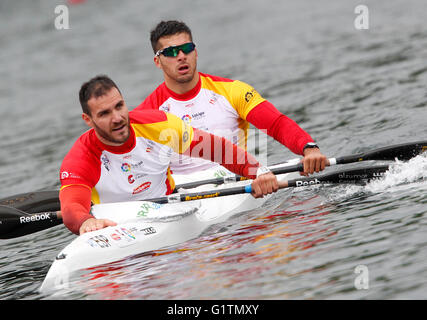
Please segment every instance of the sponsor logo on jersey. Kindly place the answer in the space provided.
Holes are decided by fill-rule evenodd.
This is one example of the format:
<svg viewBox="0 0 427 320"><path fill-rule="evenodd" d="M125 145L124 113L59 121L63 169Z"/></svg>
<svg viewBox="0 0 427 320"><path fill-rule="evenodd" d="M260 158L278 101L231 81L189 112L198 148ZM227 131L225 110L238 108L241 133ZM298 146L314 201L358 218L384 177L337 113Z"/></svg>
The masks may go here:
<svg viewBox="0 0 427 320"><path fill-rule="evenodd" d="M128 182L131 184L135 182L135 178L134 180L133 175L129 175L128 178Z"/></svg>
<svg viewBox="0 0 427 320"><path fill-rule="evenodd" d="M199 120L205 117L205 112L197 112L199 113L192 114L192 120Z"/></svg>
<svg viewBox="0 0 427 320"><path fill-rule="evenodd" d="M183 142L186 143L187 142L189 138L189 134L188 131L185 131L183 135Z"/></svg>
<svg viewBox="0 0 427 320"><path fill-rule="evenodd" d="M121 166L121 170L124 172L129 172L131 170L131 166L127 163L123 163Z"/></svg>
<svg viewBox="0 0 427 320"><path fill-rule="evenodd" d="M252 89L252 91L250 91L245 94L245 98L246 102L248 102L253 98L255 91L255 89Z"/></svg>
<svg viewBox="0 0 427 320"><path fill-rule="evenodd" d="M110 161L106 155L104 154L101 156L101 160L106 170L109 171L110 169Z"/></svg>
<svg viewBox="0 0 427 320"><path fill-rule="evenodd" d="M67 171L62 171L60 174L60 178L61 180L65 179L70 178L80 179L80 176L79 176Z"/></svg>
<svg viewBox="0 0 427 320"><path fill-rule="evenodd" d="M143 166L144 162L142 160L137 163L130 163L132 164L127 163L123 163L121 166L121 170L126 173L127 172L131 171L131 169L135 169Z"/></svg>
<svg viewBox="0 0 427 320"><path fill-rule="evenodd" d="M181 118L185 123L190 124L192 119L192 118L191 116L187 114L188 115L185 115Z"/></svg>
<svg viewBox="0 0 427 320"><path fill-rule="evenodd" d="M209 101L210 104L215 104L217 101L219 97L217 94L213 94Z"/></svg>
<svg viewBox="0 0 427 320"><path fill-rule="evenodd" d="M165 104L167 105L163 105L159 107L159 110L166 112L169 112L170 110L170 104Z"/></svg>
<svg viewBox="0 0 427 320"><path fill-rule="evenodd" d="M150 188L151 184L151 182L146 182L142 184L133 190L133 194L138 194L145 191Z"/></svg>

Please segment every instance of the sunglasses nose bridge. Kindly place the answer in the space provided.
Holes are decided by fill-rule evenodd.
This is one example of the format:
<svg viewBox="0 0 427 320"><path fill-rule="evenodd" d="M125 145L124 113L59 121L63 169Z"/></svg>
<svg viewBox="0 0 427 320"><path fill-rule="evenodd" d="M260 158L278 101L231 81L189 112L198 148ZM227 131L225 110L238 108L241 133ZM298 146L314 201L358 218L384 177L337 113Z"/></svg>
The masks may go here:
<svg viewBox="0 0 427 320"><path fill-rule="evenodd" d="M177 58L181 58L186 57L186 55L183 49L181 48L179 48L177 54L176 53Z"/></svg>

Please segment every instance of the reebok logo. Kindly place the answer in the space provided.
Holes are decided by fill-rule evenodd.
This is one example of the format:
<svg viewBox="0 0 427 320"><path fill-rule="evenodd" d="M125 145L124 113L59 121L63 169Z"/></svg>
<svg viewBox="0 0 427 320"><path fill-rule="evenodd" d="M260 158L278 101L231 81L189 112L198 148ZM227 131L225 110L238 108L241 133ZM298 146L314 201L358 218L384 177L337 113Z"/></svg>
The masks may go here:
<svg viewBox="0 0 427 320"><path fill-rule="evenodd" d="M306 181L296 181L296 187L305 186L320 184L321 183L316 177L314 180Z"/></svg>
<svg viewBox="0 0 427 320"><path fill-rule="evenodd" d="M33 215L20 217L20 223L27 223L31 222L44 220L49 219L50 219L50 214L52 213L44 213L40 214L35 214Z"/></svg>

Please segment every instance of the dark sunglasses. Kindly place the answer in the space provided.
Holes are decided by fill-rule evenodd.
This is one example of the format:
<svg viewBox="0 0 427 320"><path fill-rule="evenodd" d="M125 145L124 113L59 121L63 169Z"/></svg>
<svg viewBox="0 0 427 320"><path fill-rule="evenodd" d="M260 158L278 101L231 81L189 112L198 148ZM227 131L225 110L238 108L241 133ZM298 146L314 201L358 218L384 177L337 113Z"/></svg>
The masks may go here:
<svg viewBox="0 0 427 320"><path fill-rule="evenodd" d="M156 52L155 56L160 56L158 55L162 54L167 57L174 57L178 56L179 52L180 51L181 51L185 54L189 54L191 52L195 49L195 45L193 42L189 42L178 46L171 46Z"/></svg>

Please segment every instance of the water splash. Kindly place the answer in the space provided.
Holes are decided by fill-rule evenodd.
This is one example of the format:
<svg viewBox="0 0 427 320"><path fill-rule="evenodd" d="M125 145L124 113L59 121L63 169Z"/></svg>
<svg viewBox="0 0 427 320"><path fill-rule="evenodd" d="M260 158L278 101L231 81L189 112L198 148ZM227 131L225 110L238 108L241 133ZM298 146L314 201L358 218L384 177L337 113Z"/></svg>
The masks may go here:
<svg viewBox="0 0 427 320"><path fill-rule="evenodd" d="M390 168L385 172L384 176L379 179L373 180L365 185L338 185L334 186L332 192L329 188L326 190L324 195L327 199L327 201L340 202L356 197L385 192L393 192L395 191L414 187L414 183L425 181L427 181L427 154L425 153L413 158L407 162L397 160L390 164Z"/></svg>
<svg viewBox="0 0 427 320"><path fill-rule="evenodd" d="M407 162L404 162L397 160L393 163L391 165L389 169L386 173L381 179L372 181L365 186L365 189L369 192L375 193L385 191L402 185L406 185L417 182L422 181L427 179L427 153L422 153L424 154L418 156L411 159Z"/></svg>

